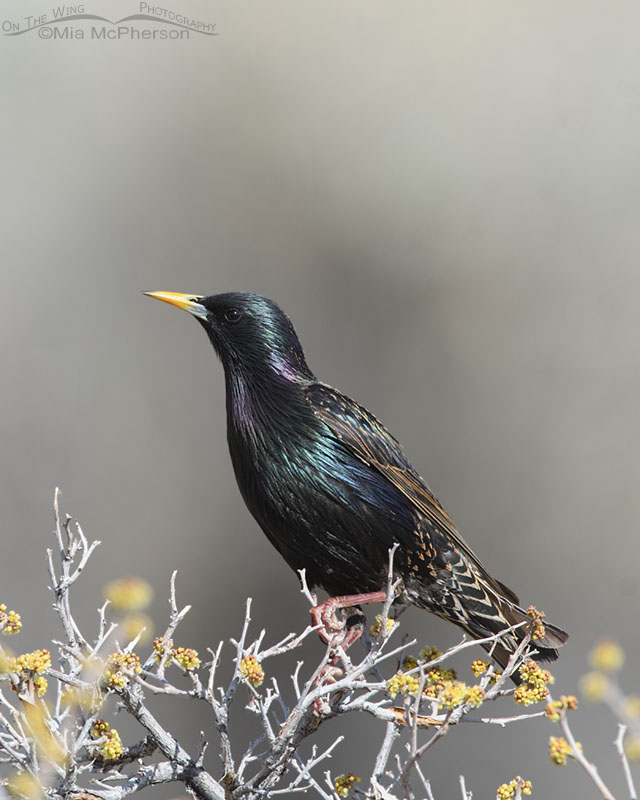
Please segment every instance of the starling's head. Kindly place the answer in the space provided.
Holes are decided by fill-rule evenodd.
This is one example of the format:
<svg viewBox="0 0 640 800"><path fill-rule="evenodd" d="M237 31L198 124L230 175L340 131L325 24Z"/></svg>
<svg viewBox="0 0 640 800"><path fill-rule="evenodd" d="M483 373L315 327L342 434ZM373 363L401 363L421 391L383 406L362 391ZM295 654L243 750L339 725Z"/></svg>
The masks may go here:
<svg viewBox="0 0 640 800"><path fill-rule="evenodd" d="M232 371L248 371L255 373L272 372L289 380L313 379L313 375L306 364L303 351L292 323L275 302L256 294L236 292L205 296L160 292L144 292L149 296L176 306L194 315L205 329L225 368Z"/></svg>

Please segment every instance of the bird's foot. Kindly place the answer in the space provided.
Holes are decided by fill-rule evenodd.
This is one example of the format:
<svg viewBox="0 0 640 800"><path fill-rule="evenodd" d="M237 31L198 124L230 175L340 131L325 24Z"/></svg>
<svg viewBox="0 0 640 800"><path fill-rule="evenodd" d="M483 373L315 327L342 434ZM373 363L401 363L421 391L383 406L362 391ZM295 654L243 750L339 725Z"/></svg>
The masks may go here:
<svg viewBox="0 0 640 800"><path fill-rule="evenodd" d="M314 682L314 688L335 683L350 669L350 662L345 652L362 636L365 619L364 614L358 609L345 620L338 619L336 612L340 609L345 609L373 602L383 602L387 599L384 591L365 594L333 597L316 606L310 610L314 627L318 627L318 633L323 641L331 647L330 660L321 670ZM328 695L315 699L311 705L311 710L314 715L321 717L332 713ZM341 659L345 667L338 666Z"/></svg>
<svg viewBox="0 0 640 800"><path fill-rule="evenodd" d="M362 625L348 624L352 617L346 623L336 617L336 610L377 602L384 602L387 594L383 591L375 592L332 597L310 609L312 619L314 627L318 627L318 633L320 637L326 644L330 644L334 648L340 646L345 650L359 638L362 632ZM364 615L357 615L362 619Z"/></svg>
<svg viewBox="0 0 640 800"><path fill-rule="evenodd" d="M343 620L339 620L335 614L336 608L327 606L332 601L328 600L310 609L313 626L318 628L318 634L325 644L333 643L336 636L342 632L345 624Z"/></svg>

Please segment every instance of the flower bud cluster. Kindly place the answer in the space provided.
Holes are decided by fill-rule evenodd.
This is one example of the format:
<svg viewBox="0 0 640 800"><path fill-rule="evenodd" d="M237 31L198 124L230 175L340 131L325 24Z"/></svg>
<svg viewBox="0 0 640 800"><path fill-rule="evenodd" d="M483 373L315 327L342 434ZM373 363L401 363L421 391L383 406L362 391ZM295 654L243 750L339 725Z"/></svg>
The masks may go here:
<svg viewBox="0 0 640 800"><path fill-rule="evenodd" d="M625 656L622 648L614 641L610 639L603 639L594 647L589 656L590 663L593 669L605 672L615 672L621 669L623 665Z"/></svg>
<svg viewBox="0 0 640 800"><path fill-rule="evenodd" d="M121 612L139 611L149 605L153 597L153 590L149 583L141 578L137 577L125 577L113 581L106 585L104 592L105 599L109 600L115 610Z"/></svg>
<svg viewBox="0 0 640 800"><path fill-rule="evenodd" d="M157 637L154 641L153 645L156 661L160 664L165 657L165 663L170 663L174 661L186 671L195 670L200 666L201 662L197 651L193 648L175 647L172 640L165 641L162 637Z"/></svg>
<svg viewBox="0 0 640 800"><path fill-rule="evenodd" d="M334 784L335 790L337 795L342 798L346 798L353 786L361 781L360 777L351 773L347 773L336 777Z"/></svg>
<svg viewBox="0 0 640 800"><path fill-rule="evenodd" d="M538 664L532 661L528 661L521 666L519 672L523 683L514 691L514 700L518 703L527 706L537 702L543 701L548 695L548 690L547 685L553 681L553 677L549 671L541 668Z"/></svg>
<svg viewBox="0 0 640 800"><path fill-rule="evenodd" d="M531 605L526 609L527 617L532 620L531 633L531 637L533 641L537 641L543 639L546 632L542 621L545 617L545 613L535 608L535 607Z"/></svg>
<svg viewBox="0 0 640 800"><path fill-rule="evenodd" d="M525 781L519 776L518 776L507 784L502 784L497 791L497 800L512 800L516 797L516 793L519 788L522 795L532 795L532 785L530 781Z"/></svg>
<svg viewBox="0 0 640 800"><path fill-rule="evenodd" d="M382 631L382 615L378 614L375 618L375 623L370 626L370 631L374 636L378 636ZM385 622L385 631L387 635L393 630L396 625L395 619L387 618Z"/></svg>
<svg viewBox="0 0 640 800"><path fill-rule="evenodd" d="M255 688L259 687L264 682L264 671L257 659L255 655L247 655L240 661L239 671L242 678Z"/></svg>
<svg viewBox="0 0 640 800"><path fill-rule="evenodd" d="M51 666L51 661L50 652L46 649L39 649L30 653L22 654L14 658L12 657L5 659L3 666L3 671L16 674L23 687L26 682L30 681L37 696L42 697L46 693L48 684L44 674ZM21 691L20 687L16 687L18 691Z"/></svg>
<svg viewBox="0 0 640 800"><path fill-rule="evenodd" d="M106 721L102 720L96 720L91 729L91 735L93 739L97 740L98 750L101 756L107 760L117 760L123 753L124 749L118 731L110 727Z"/></svg>
<svg viewBox="0 0 640 800"><path fill-rule="evenodd" d="M488 661L481 659L477 659L472 662L471 667L472 672L475 677L479 677L485 673L489 665Z"/></svg>
<svg viewBox="0 0 640 800"><path fill-rule="evenodd" d="M578 701L576 697L572 695L567 696L563 695L559 699L548 704L545 710L545 714L547 718L554 722L559 721L564 713L569 710L575 710L578 706Z"/></svg>
<svg viewBox="0 0 640 800"><path fill-rule="evenodd" d="M104 681L108 688L121 688L125 686L133 675L141 673L141 668L139 658L135 653L115 652L108 657L107 664L104 674Z"/></svg>
<svg viewBox="0 0 640 800"><path fill-rule="evenodd" d="M20 630L22 626L21 618L19 614L13 610L7 610L7 606L3 602L0 606L0 631L5 635L17 634Z"/></svg>
<svg viewBox="0 0 640 800"><path fill-rule="evenodd" d="M485 691L478 685L469 687L466 683L457 680L455 671L437 666L425 671L425 683L422 695L426 698L437 701L440 708L452 709L464 704L468 704L474 707L479 707L485 699ZM403 696L416 696L420 687L420 676L414 672L415 668L405 659L404 664L409 667L410 672L399 671L388 680L386 686L388 694L393 698L399 694Z"/></svg>
<svg viewBox="0 0 640 800"><path fill-rule="evenodd" d="M550 737L549 744L549 756L552 763L562 766L566 765L568 757L573 753L571 745L562 737Z"/></svg>

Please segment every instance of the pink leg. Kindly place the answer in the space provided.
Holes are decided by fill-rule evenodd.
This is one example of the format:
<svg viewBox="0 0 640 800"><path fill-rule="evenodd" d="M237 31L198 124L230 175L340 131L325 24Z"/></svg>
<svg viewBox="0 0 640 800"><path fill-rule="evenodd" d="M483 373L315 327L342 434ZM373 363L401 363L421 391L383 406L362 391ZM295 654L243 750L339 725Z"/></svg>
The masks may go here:
<svg viewBox="0 0 640 800"><path fill-rule="evenodd" d="M385 602L387 594L383 591L341 596L329 598L310 610L314 626L320 626L318 633L322 640L334 648L340 647L344 655L349 647L359 639L362 633L362 624L353 625L345 631L345 622L338 619L336 615L336 610L378 602ZM339 655L334 652L329 663L323 669L315 682L315 687L327 683L335 683L337 678L342 677L343 671L338 665ZM327 698L323 697L315 701L312 706L312 710L319 716L329 714L331 709Z"/></svg>
<svg viewBox="0 0 640 800"><path fill-rule="evenodd" d="M379 602L383 603L386 599L386 592L381 591L332 597L314 607L310 611L314 626L321 626L318 632L322 640L328 644L335 640L336 635L344 631L344 622L337 619L335 612L339 609ZM352 630L358 630L358 625L345 633L344 642L340 642L345 650L358 639L361 634L361 629L353 638L350 634Z"/></svg>

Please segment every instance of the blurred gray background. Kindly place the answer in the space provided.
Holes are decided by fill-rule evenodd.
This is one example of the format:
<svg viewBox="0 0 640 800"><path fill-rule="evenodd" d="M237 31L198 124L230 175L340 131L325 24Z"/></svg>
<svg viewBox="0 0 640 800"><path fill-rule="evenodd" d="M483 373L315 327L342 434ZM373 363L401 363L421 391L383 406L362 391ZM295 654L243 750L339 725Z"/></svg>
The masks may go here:
<svg viewBox="0 0 640 800"><path fill-rule="evenodd" d="M23 613L24 632L10 644L23 650L41 646L55 625L43 557L51 541L53 489L62 486L63 507L103 544L74 595L82 624L92 626L105 581L124 574L140 574L155 586L154 618L164 623L169 572L177 567L179 600L194 604L179 640L202 649L239 632L245 596L253 596L255 628L268 626L270 639L307 624L307 609L295 579L249 517L235 486L226 448L222 371L204 334L186 315L140 296L143 289L209 293L240 288L276 298L293 318L316 374L360 400L387 423L491 571L572 633L556 671L556 693L576 691L591 645L604 633L618 638L633 663L640 653L638 621L640 376L639 271L640 11L636 2L374 2L190 2L159 4L217 24L218 37L192 35L188 41L44 41L35 33L1 39L2 133L1 500L0 600ZM554 768L546 755L551 723L540 721L507 729L456 729L423 762L437 799L457 796L460 771L477 798L494 797L496 786L520 773L534 782L535 797L597 796L577 765ZM623 790L621 771L612 744L617 725L601 707L583 704L573 728L613 789ZM384 730L370 718L323 725L325 739L346 730L351 738L330 764L334 773L368 770ZM157 712L188 743L211 723L181 703L168 703ZM404 617L421 642L444 646L458 640L458 632L427 614ZM94 0L85 11L115 18L137 12L135 2ZM47 2L4 1L4 20L49 11ZM238 709L238 739L254 731L252 717ZM623 672L625 688L640 691L637 669Z"/></svg>

